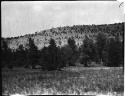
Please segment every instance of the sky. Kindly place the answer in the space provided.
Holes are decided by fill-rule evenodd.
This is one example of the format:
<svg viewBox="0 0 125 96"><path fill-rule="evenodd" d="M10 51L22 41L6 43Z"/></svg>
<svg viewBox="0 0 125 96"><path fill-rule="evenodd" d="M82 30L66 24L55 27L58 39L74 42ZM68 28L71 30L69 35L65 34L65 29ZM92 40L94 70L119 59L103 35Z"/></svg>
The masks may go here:
<svg viewBox="0 0 125 96"><path fill-rule="evenodd" d="M67 26L78 25L86 25L97 24L95 25L104 24L109 24L123 22L125 21L124 15L124 11L123 4L119 7L119 6L121 2L115 1L3 1L1 4L1 8L2 32L2 37L14 37L27 34L31 34L37 32L38 32L41 30L49 29L53 27Z"/></svg>

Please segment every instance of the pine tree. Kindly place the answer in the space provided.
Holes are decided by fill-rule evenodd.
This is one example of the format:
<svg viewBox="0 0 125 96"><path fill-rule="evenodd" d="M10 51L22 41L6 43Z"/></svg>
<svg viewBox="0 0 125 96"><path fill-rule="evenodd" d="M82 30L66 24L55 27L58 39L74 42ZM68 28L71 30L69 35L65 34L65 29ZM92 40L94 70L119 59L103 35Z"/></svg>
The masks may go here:
<svg viewBox="0 0 125 96"><path fill-rule="evenodd" d="M105 33L99 32L96 38L97 51L98 51L99 62L102 63L103 61L103 53L106 46L106 42L107 38Z"/></svg>
<svg viewBox="0 0 125 96"><path fill-rule="evenodd" d="M57 47L54 39L50 39L49 45L50 44L48 47L48 54L49 52L48 57L48 66L47 66L49 70L53 70L58 69L60 61L59 60L59 56L58 58L59 54L58 51L59 53L59 51Z"/></svg>
<svg viewBox="0 0 125 96"><path fill-rule="evenodd" d="M29 40L29 42L28 46L29 44L28 55L28 61L29 65L31 65L34 70L35 66L38 62L38 51L37 47L34 43L34 42L30 37Z"/></svg>
<svg viewBox="0 0 125 96"><path fill-rule="evenodd" d="M92 39L88 38L89 37L85 35L85 39L83 41L83 45L81 46L82 48L81 47L81 52L80 56L82 57L82 61L80 62L84 63L84 66L87 67L88 66L88 62L91 61L96 61L96 54L97 56L94 44Z"/></svg>
<svg viewBox="0 0 125 96"><path fill-rule="evenodd" d="M111 38L108 45L108 66L112 67L116 67L120 66L124 64L123 59L123 43L119 41L117 37L115 38Z"/></svg>
<svg viewBox="0 0 125 96"><path fill-rule="evenodd" d="M2 51L7 51L8 50L8 46L6 41L3 39L1 40L1 44L2 46L1 47Z"/></svg>
<svg viewBox="0 0 125 96"><path fill-rule="evenodd" d="M0 67L4 67L6 64L8 60L7 61L8 56L7 58L8 54L7 56L8 48L7 44L4 40L0 40L2 41L1 44L2 57L1 60L2 58L2 66ZM3 59L3 57L4 57L4 58Z"/></svg>
<svg viewBox="0 0 125 96"><path fill-rule="evenodd" d="M13 68L12 61L12 54L11 50L8 46L6 41L3 39L1 43L2 43L1 49L2 51L2 66L0 67L4 67L5 66L10 68L11 70Z"/></svg>
<svg viewBox="0 0 125 96"><path fill-rule="evenodd" d="M26 61L27 57L26 59L26 53L24 49L23 45L19 45L17 52L16 51L18 62L18 66L25 66L27 62Z"/></svg>
<svg viewBox="0 0 125 96"><path fill-rule="evenodd" d="M62 59L61 54L61 50L57 47L54 39L50 39L49 46L48 47L44 47L41 51L41 55L40 62L44 70L54 70L59 69L63 67L62 64L61 60L62 62L61 57Z"/></svg>
<svg viewBox="0 0 125 96"><path fill-rule="evenodd" d="M71 62L70 58L71 59L73 52L71 47L68 46L70 45L68 45L61 47L61 49L62 61L64 65L65 66L69 66L70 61Z"/></svg>
<svg viewBox="0 0 125 96"><path fill-rule="evenodd" d="M76 48L75 40L73 38L69 38L68 40L68 44L72 49L75 54Z"/></svg>
<svg viewBox="0 0 125 96"><path fill-rule="evenodd" d="M68 41L68 46L71 48L72 52L71 56L69 58L69 64L70 66L74 66L77 60L77 56L78 58L77 54L78 56L77 47L75 43L75 40L73 38L69 38Z"/></svg>
<svg viewBox="0 0 125 96"><path fill-rule="evenodd" d="M48 47L45 47L45 46L41 49L40 54L41 52L39 62L42 67L42 70L46 70L48 65L48 57L49 59L48 55L49 57L48 53L49 55L48 51Z"/></svg>

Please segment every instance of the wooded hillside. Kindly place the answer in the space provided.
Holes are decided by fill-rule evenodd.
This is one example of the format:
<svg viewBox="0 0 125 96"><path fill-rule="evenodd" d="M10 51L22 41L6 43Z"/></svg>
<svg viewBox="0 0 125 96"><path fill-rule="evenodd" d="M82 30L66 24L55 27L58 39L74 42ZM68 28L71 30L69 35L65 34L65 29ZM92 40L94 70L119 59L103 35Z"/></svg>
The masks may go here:
<svg viewBox="0 0 125 96"><path fill-rule="evenodd" d="M49 44L49 42L50 38L54 39L57 45L58 46L62 46L68 43L67 42L67 41L69 37L75 38L73 39L76 41L76 45L79 46L81 45L83 40L84 40L85 36L86 35L92 39L95 40L95 35L96 37L97 33L101 32L106 33L108 37L112 37L118 35L121 39L122 41L123 39L124 27L124 23L115 23L117 24L113 24L97 25L80 25L68 26L53 28L47 30L39 31L41 32L36 32L33 34L29 34L22 36L7 38L6 39L8 46L12 49L16 49L20 46L18 45L24 45L22 46L27 47L28 42L28 38L32 38L34 40L35 44L38 48L39 49L43 48L44 46L48 46Z"/></svg>

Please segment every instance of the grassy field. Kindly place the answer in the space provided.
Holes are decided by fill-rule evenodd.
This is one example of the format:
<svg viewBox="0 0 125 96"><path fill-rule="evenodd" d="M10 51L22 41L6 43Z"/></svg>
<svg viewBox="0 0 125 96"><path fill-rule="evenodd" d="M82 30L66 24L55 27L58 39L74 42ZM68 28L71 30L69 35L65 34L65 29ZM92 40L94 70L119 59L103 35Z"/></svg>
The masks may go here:
<svg viewBox="0 0 125 96"><path fill-rule="evenodd" d="M14 69L10 71L11 70L2 70L2 94L18 94L37 95L45 95L43 94L50 95L59 95L63 94L70 95L83 95L90 94L88 95L106 94L110 96L123 96L124 90L124 76L122 68L84 68L82 67L76 68L68 67L70 68L65 68L61 71L44 71L38 70Z"/></svg>

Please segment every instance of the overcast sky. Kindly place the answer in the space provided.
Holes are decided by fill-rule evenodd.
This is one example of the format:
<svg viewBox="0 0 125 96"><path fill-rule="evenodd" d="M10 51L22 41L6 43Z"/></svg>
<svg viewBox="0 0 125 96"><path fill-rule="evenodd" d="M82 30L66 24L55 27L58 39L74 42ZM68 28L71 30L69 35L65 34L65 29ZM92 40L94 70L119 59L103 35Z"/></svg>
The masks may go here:
<svg viewBox="0 0 125 96"><path fill-rule="evenodd" d="M121 2L113 1L69 1L60 1L62 2L56 1L44 1L40 2L28 1L19 2L13 1L15 2L9 1L11 2L3 2L1 3L2 19L2 37L13 37L27 34L46 29L54 27L55 27L70 25L68 26L77 25L100 24L108 24L122 22L124 21L123 6L119 7L120 3Z"/></svg>

